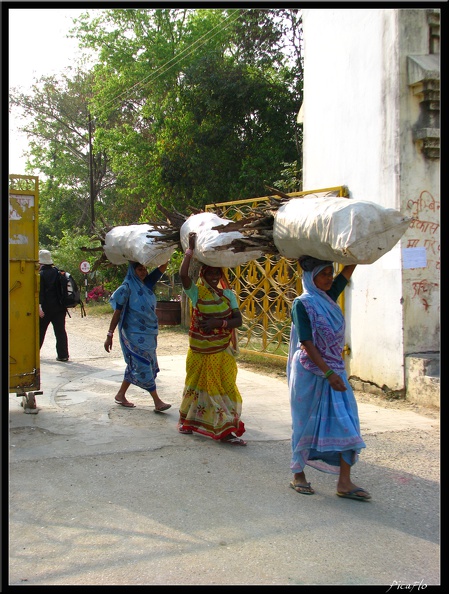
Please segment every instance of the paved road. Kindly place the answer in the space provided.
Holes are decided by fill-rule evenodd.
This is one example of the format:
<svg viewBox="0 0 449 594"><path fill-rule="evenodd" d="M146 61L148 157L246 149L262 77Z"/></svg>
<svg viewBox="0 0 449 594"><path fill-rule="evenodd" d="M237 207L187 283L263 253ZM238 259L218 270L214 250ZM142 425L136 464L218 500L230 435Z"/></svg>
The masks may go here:
<svg viewBox="0 0 449 594"><path fill-rule="evenodd" d="M53 336L48 336L41 352L42 395L37 395L38 414L25 414L15 393L9 395L10 454L9 473L9 575L3 578L10 585L373 585L391 587L417 584L440 585L440 461L439 420L407 411L393 410L370 404L359 404L363 435L368 446L353 471L356 482L371 491L374 499L368 503L339 499L335 494L335 477L312 470L307 473L317 493L312 496L299 495L290 488L290 415L286 381L239 369L238 384L243 396L246 448L217 443L199 436L181 435L175 430L184 376L185 352L161 356L158 388L162 398L174 405L167 413L157 414L143 391L131 386L128 397L138 405L134 410L116 406L112 399L122 378L124 364L118 351L108 356L90 336L70 337L71 363L56 363Z"/></svg>

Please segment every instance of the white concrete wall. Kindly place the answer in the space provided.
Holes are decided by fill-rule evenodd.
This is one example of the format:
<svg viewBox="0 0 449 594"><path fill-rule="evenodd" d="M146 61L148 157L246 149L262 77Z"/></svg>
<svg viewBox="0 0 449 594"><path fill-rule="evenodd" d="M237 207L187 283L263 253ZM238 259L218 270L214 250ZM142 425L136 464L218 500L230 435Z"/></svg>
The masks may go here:
<svg viewBox="0 0 449 594"><path fill-rule="evenodd" d="M407 213L408 200L427 182L426 164L410 140L410 122L406 130L407 138L403 137L405 123L410 117L399 101L407 104L408 88L403 82L405 57L401 56L400 30L401 9L338 9L303 9L304 39L304 190L346 185L350 192L350 199L369 200ZM407 310L412 300L410 292L412 281L407 279L404 296L401 248L408 245L409 229L396 247L373 264L358 266L346 291L345 312L347 324L347 341L351 349L347 364L349 374L393 391L405 388L404 341L407 337L407 351L429 350L434 341L421 341L418 336L429 323L429 318L416 308L407 316ZM404 320L419 330L404 329ZM407 272L404 277L420 278ZM420 160L421 167L416 168L415 160Z"/></svg>
<svg viewBox="0 0 449 594"><path fill-rule="evenodd" d="M427 55L429 48L427 10L420 9L399 11L399 16L400 88L405 90L399 95L400 125L401 132L400 141L400 170L402 211L416 219L406 235L407 241L403 242L404 247L411 249L418 248L425 249L426 267L403 270L404 323L404 349L406 354L440 351L440 161L425 159L412 140L413 130L420 118L419 98L415 96L408 84L407 65L407 56Z"/></svg>

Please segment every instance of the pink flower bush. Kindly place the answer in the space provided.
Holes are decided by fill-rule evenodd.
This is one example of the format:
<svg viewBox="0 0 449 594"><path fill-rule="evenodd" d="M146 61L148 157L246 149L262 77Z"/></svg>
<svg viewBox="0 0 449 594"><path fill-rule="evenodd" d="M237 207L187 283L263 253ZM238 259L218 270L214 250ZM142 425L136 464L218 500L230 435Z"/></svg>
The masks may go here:
<svg viewBox="0 0 449 594"><path fill-rule="evenodd" d="M88 293L87 297L89 301L93 301L98 302L102 301L105 302L108 298L110 296L110 292L105 289L102 285L95 287Z"/></svg>

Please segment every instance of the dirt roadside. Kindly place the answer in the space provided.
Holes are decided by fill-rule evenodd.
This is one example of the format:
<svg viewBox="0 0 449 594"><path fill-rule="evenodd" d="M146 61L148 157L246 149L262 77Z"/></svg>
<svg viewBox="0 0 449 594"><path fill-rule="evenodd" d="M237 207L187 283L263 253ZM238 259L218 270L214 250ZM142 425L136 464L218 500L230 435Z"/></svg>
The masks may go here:
<svg viewBox="0 0 449 594"><path fill-rule="evenodd" d="M111 317L105 314L97 315L91 315L81 318L79 310L75 310L67 321L66 325L70 344L70 335L75 335L93 339L97 341L101 350L105 339ZM400 400L392 400L364 392L355 391L357 402L367 403L386 408L411 411L433 419L440 419L440 409L426 407ZM186 353L188 348L188 334L179 326L161 326L159 330L157 354L161 356ZM279 379L286 378L285 370L269 361L264 366L238 359L238 366L271 377ZM114 356L120 356L120 348L117 343L114 350Z"/></svg>

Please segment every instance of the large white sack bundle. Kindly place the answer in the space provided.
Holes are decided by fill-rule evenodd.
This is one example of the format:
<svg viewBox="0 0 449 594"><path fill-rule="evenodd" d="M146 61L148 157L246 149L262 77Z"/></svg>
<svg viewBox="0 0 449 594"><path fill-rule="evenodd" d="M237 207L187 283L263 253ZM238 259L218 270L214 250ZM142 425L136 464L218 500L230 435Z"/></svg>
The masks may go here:
<svg viewBox="0 0 449 594"><path fill-rule="evenodd" d="M236 239L244 239L244 235L238 231L232 231L228 232L224 231L213 230L214 226L227 225L233 221L218 217L215 213L205 212L190 216L181 227L180 232L180 239L182 247L184 251L188 248L189 242L188 237L190 232L197 233L195 248L193 256L200 262L207 265L217 267L235 267L247 263L248 261L260 258L264 253L260 250L254 250L242 252L234 252L230 242Z"/></svg>
<svg viewBox="0 0 449 594"><path fill-rule="evenodd" d="M114 227L106 234L103 249L109 261L114 264L121 264L131 261L137 261L145 266L155 268L167 262L171 257L177 246L176 243L157 240L154 239L163 235L148 224L135 224L137 225L121 226Z"/></svg>
<svg viewBox="0 0 449 594"><path fill-rule="evenodd" d="M303 255L309 255L320 259L332 261L343 264L369 264L374 262L387 252L392 249L408 228L411 220L395 209L383 207L373 202L332 197L320 198L294 198L281 206L274 216L273 231L273 241L280 254L288 259L296 259Z"/></svg>

